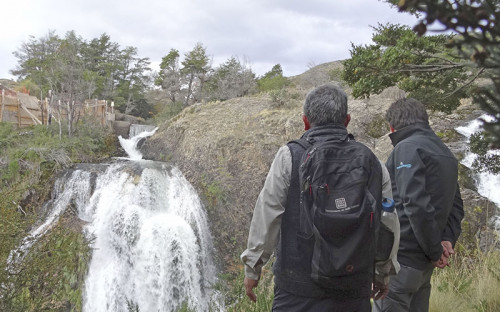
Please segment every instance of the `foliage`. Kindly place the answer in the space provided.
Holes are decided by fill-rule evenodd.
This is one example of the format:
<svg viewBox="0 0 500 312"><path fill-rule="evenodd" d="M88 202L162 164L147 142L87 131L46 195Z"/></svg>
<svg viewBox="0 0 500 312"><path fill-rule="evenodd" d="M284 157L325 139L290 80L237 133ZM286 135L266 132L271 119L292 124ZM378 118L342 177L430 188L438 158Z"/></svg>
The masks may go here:
<svg viewBox="0 0 500 312"><path fill-rule="evenodd" d="M491 312L500 310L500 252L494 251L484 253L476 249L468 252L459 245L454 248L458 251L452 258L450 266L442 270L435 269L432 279L432 291L430 301L430 312L446 312L451 311L462 312L476 311ZM258 287L254 289L257 296L257 303L251 302L246 296L243 281L244 275L242 269L237 276L228 274L219 277L220 282L216 285L216 289L223 293L226 300L227 311L271 311L273 296L273 274L264 267L263 273Z"/></svg>
<svg viewBox="0 0 500 312"><path fill-rule="evenodd" d="M500 153L495 153L489 152L489 145L488 140L483 137L488 133L480 132L475 134L471 135L470 139L469 144L470 151L478 155L478 157L474 160L473 165L474 168L479 171L488 171L494 174L500 173Z"/></svg>
<svg viewBox="0 0 500 312"><path fill-rule="evenodd" d="M241 97L249 94L256 89L255 75L249 66L245 63L242 64L239 59L233 56L217 67L209 77L207 83L207 88L208 100L225 100L237 97Z"/></svg>
<svg viewBox="0 0 500 312"><path fill-rule="evenodd" d="M379 93L386 88L395 85L408 93L408 97L414 97L426 104L428 108L449 113L460 104L460 99L468 97L472 87L468 85L471 75L462 59L451 49L446 47L446 43L453 37L449 35L423 36L417 36L412 30L405 26L387 24L383 25L378 24L372 37L373 45L361 46L353 45L351 51L351 59L345 61L342 77L353 89L353 95L357 98Z"/></svg>
<svg viewBox="0 0 500 312"><path fill-rule="evenodd" d="M274 288L273 275L268 266L264 266L258 286L254 290L257 297L257 302L255 303L250 300L246 295L244 285L244 275L242 267L232 274L226 274L219 277L220 281L215 287L216 290L222 293L225 299L225 304L227 308L227 312L238 312L243 311L248 312L271 311L274 294Z"/></svg>
<svg viewBox="0 0 500 312"><path fill-rule="evenodd" d="M282 107L286 105L290 99L290 96L287 90L288 89L281 89L270 90L269 95L271 98L271 102L272 100L273 107Z"/></svg>
<svg viewBox="0 0 500 312"><path fill-rule="evenodd" d="M158 108L156 108L157 113L153 116L152 121L153 119L153 123L158 125L165 121L170 119L179 114L184 108L184 106L182 102L173 102L175 103L170 103L158 105Z"/></svg>
<svg viewBox="0 0 500 312"><path fill-rule="evenodd" d="M54 111L59 109L58 104L60 100L64 106L69 106L68 112L70 116L69 135L73 132L72 124L77 110L73 107L87 99L96 98L114 101L117 108L127 113L143 114L144 110L137 107L146 104L144 94L149 86L149 59L137 57L137 47L127 47L122 50L117 43L113 43L108 35L104 34L87 42L73 31L67 32L63 39L53 31L49 31L47 35L39 38L32 36L28 41L23 43L14 54L18 61L16 68L10 72L29 90L37 90L37 96L48 97Z"/></svg>
<svg viewBox="0 0 500 312"><path fill-rule="evenodd" d="M160 86L166 93L170 100L172 104L176 103L178 100L178 96L181 92L181 86L182 82L180 73L179 60L180 55L178 50L172 48L167 55L163 57L160 66L160 71L157 76L155 80L155 85Z"/></svg>
<svg viewBox="0 0 500 312"><path fill-rule="evenodd" d="M185 97L184 104L186 106L190 104L190 102L197 102L201 97L204 85L207 79L207 75L211 69L209 64L210 60L206 52L206 48L201 43L197 43L193 49L185 54L185 59L180 63L182 64L181 73L185 78L187 82L187 93Z"/></svg>
<svg viewBox="0 0 500 312"><path fill-rule="evenodd" d="M203 193L206 198L208 202L210 207L208 208L212 208L216 206L218 202L224 202L226 199L226 190L225 190L223 185L217 181L213 181L209 182L207 177L205 175L201 183L201 186L203 190Z"/></svg>
<svg viewBox="0 0 500 312"><path fill-rule="evenodd" d="M464 0L452 1L430 0L387 0L387 2L398 5L400 11L415 12L423 16L420 21L413 29L419 35L425 34L430 26L436 22L441 26L440 31L454 31L457 35L447 44L459 52L463 60L472 61L479 75L488 79L489 83L479 85L473 95L474 101L480 105L483 110L493 117L493 120L485 122L484 128L489 133L488 138L494 148L500 148L500 28L498 24L500 13L500 0Z"/></svg>
<svg viewBox="0 0 500 312"><path fill-rule="evenodd" d="M283 76L283 72L282 68L280 64L275 64L271 70L266 73L261 77L257 79L257 83L259 91L263 92L273 90L281 89L289 85L289 80Z"/></svg>
<svg viewBox="0 0 500 312"><path fill-rule="evenodd" d="M82 124L71 138L65 137L60 141L57 135L57 129L44 126L36 126L15 130L10 123L0 123L0 238L2 242L0 248L0 311L40 311L45 310L58 311L81 310L81 284L87 261L86 243L80 231L72 231L71 226L61 223L34 247L15 275L9 274L5 270L6 261L10 251L20 242L37 218L41 204L49 199L53 177L59 169L70 166L72 162L97 162L102 158L109 157L115 149L114 137L98 125L88 123Z"/></svg>
<svg viewBox="0 0 500 312"><path fill-rule="evenodd" d="M90 249L86 240L81 231L69 228L62 221L31 250L23 262L12 267L9 272L2 270L0 277L3 286L0 292L0 310L5 311L40 311L44 310L57 311L82 311L82 292L84 279L90 255Z"/></svg>
<svg viewBox="0 0 500 312"><path fill-rule="evenodd" d="M389 128L388 124L385 120L381 115L377 115L379 116L374 117L371 122L367 125L367 133L370 137L375 138L379 138L389 132Z"/></svg>

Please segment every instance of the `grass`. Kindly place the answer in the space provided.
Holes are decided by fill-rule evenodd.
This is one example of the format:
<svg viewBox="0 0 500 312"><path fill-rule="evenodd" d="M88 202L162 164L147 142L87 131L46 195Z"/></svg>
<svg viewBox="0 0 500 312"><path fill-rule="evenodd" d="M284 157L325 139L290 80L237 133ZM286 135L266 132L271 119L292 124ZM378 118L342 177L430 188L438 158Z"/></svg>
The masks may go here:
<svg viewBox="0 0 500 312"><path fill-rule="evenodd" d="M16 129L9 123L0 123L0 311L81 311L81 294L84 275L89 254L88 245L78 226L71 221L76 217L70 214L60 219L59 223L33 247L29 254L16 270L15 275L5 270L9 253L26 236L39 214L42 203L49 199L52 184L57 172L77 162L97 162L101 159L109 157L115 150L115 139L103 128L91 122L78 125L78 131L71 137L64 136L59 140L59 130L54 127L38 126Z"/></svg>
<svg viewBox="0 0 500 312"><path fill-rule="evenodd" d="M462 312L476 311L479 312L493 312L500 311L500 251L496 250L485 253L480 252L479 250L467 251L464 250L454 257L450 266L442 270L436 270L432 278L432 290L430 302L430 312L443 312L447 311Z"/></svg>
<svg viewBox="0 0 500 312"><path fill-rule="evenodd" d="M451 265L443 270L436 269L432 278L432 291L430 301L430 312L500 312L500 251L496 250L485 253L478 250L467 251L462 249L452 259ZM230 288L226 293L226 307L228 312L258 312L271 311L273 298L273 276L268 264L263 270L263 274L258 286L255 290L257 297L257 303L251 302L246 296L243 284L243 271L234 279L227 282Z"/></svg>
<svg viewBox="0 0 500 312"><path fill-rule="evenodd" d="M246 295L244 285L244 278L243 269L240 270L240 273L237 278L231 281L229 291L225 294L226 298L226 312L247 312L272 311L272 304L274 296L274 288L273 275L270 269L270 265L268 265L263 268L261 279L258 285L254 290L257 297L257 302L255 303L250 300Z"/></svg>

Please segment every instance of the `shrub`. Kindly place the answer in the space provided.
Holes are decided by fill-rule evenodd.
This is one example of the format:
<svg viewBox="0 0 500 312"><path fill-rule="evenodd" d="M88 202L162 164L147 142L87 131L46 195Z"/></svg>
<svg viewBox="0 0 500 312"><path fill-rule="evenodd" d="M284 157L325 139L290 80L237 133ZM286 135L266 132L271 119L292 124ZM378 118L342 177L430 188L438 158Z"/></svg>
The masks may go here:
<svg viewBox="0 0 500 312"><path fill-rule="evenodd" d="M269 91L269 97L270 95L273 106L272 104L273 107L281 107L285 106L290 99L289 92L285 89L281 89L277 90L273 90Z"/></svg>

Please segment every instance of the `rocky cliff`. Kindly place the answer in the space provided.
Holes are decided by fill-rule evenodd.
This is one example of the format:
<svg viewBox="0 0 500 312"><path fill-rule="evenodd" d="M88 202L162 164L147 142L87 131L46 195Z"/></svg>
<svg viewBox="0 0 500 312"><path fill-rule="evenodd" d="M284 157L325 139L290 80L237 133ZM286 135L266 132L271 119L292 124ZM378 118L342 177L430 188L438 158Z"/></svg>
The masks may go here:
<svg viewBox="0 0 500 312"><path fill-rule="evenodd" d="M333 62L316 67L299 76L291 77L292 85L279 95L281 102L276 100L276 95L262 94L219 102L203 103L188 107L176 117L163 123L155 135L148 140L143 148L144 158L170 162L177 166L198 191L204 202L209 216L219 263L227 269L235 268L240 253L244 250L254 205L274 156L279 147L304 133L301 117L303 101L307 92L315 86L328 82L342 84L349 95L350 91L338 78L342 67L341 62ZM349 96L349 111L353 119L348 129L360 141L368 145L384 162L392 148L388 136L389 129L384 120L385 111L394 100L405 94L396 88L390 88L380 94L367 99L356 100ZM469 103L465 103L452 115L431 112L431 125L460 159L465 149L464 138L454 131L455 127L478 116L480 112ZM483 227L486 222L483 215L489 210L490 214L494 211L494 207L476 193L469 173L464 169L465 174L461 174L461 184L467 208L467 221L463 237L473 238ZM474 209L480 206L488 209Z"/></svg>

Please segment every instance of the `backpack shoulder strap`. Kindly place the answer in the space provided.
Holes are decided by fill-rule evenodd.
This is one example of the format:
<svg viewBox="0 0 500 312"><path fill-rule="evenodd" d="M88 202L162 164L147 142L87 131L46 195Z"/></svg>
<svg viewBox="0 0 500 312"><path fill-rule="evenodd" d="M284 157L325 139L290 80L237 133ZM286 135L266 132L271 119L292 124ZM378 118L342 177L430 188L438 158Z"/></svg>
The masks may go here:
<svg viewBox="0 0 500 312"><path fill-rule="evenodd" d="M305 150L306 150L315 143L314 139L310 138L301 138L299 139L290 141L288 144L296 144L300 146Z"/></svg>

